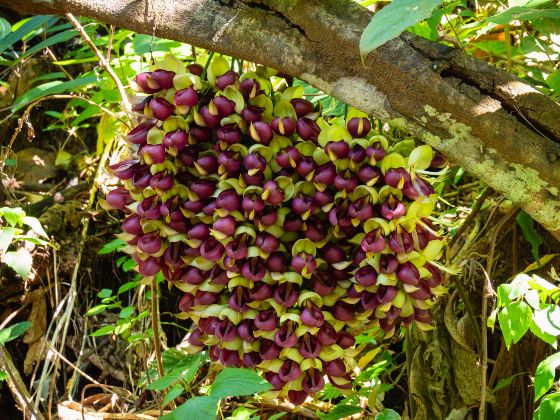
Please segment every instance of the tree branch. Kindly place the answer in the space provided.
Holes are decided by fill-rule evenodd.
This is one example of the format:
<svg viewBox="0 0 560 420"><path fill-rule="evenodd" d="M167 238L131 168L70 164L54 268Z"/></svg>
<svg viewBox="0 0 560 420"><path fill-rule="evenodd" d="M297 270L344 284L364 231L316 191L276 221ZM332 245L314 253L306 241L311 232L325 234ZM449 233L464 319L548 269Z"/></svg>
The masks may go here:
<svg viewBox="0 0 560 420"><path fill-rule="evenodd" d="M149 34L154 30L157 36L181 41L272 67L302 79L329 94L376 117L400 123L420 138L493 188L506 196L560 239L560 106L517 78L465 55L460 51L406 34L383 45L361 63L358 46L361 33L371 18L371 12L351 1L329 0L222 0L168 0L149 4L147 0L56 0L36 2L25 0L0 0L0 5L24 13L69 13L91 17L110 24Z"/></svg>

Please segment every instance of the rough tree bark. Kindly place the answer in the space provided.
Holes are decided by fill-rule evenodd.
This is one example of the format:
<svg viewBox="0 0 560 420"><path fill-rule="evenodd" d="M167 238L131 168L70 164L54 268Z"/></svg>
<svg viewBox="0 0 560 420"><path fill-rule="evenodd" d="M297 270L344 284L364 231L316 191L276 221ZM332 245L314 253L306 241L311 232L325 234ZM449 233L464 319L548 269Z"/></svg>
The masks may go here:
<svg viewBox="0 0 560 420"><path fill-rule="evenodd" d="M263 64L296 76L335 97L384 120L396 120L420 138L521 207L560 239L560 106L517 78L464 55L458 50L405 34L379 48L361 62L358 48L360 35L371 18L370 12L351 1L329 0L162 0L0 0L0 5L24 13L70 13L94 18L120 27L177 40Z"/></svg>

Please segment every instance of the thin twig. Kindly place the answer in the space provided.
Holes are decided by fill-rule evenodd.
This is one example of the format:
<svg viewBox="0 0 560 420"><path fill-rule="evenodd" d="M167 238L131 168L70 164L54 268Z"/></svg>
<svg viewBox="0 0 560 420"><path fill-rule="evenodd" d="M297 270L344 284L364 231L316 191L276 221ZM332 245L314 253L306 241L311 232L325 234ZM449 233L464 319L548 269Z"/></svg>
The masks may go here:
<svg viewBox="0 0 560 420"><path fill-rule="evenodd" d="M92 41L89 36L85 31L83 27L77 19L71 13L67 13L66 16L70 22L74 25L86 43L96 55L99 60L101 66L109 75L114 81L120 94L123 105L123 107L127 113L131 111L131 107L125 88L116 74L108 62L105 57Z"/></svg>
<svg viewBox="0 0 560 420"><path fill-rule="evenodd" d="M159 319L158 302L159 304L158 295L158 288L156 276L152 276L151 287L151 316L153 336L154 348L158 369L160 377L164 376L163 362L162 361L161 346L159 334Z"/></svg>
<svg viewBox="0 0 560 420"><path fill-rule="evenodd" d="M42 420L43 416L33 407L29 393L14 364L5 346L0 345L0 368L8 374L8 386L13 395L16 402L24 414L26 418L29 417L38 420Z"/></svg>
<svg viewBox="0 0 560 420"><path fill-rule="evenodd" d="M411 326L406 329L406 362L407 374L408 388L409 390L408 395L409 401L410 419L415 418L416 411L416 407L414 399L411 392L412 388L411 382L412 372L412 366L413 358L414 354L412 350L412 339Z"/></svg>

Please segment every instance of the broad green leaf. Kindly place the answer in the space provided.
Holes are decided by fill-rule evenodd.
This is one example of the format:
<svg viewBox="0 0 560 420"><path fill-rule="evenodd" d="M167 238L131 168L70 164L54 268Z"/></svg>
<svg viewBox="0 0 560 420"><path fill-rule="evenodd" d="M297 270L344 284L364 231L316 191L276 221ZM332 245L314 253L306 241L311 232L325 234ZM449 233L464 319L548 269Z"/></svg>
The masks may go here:
<svg viewBox="0 0 560 420"><path fill-rule="evenodd" d="M114 325L107 325L105 326L104 326L91 333L90 336L95 337L107 335L113 332L115 327Z"/></svg>
<svg viewBox="0 0 560 420"><path fill-rule="evenodd" d="M32 323L28 321L24 321L10 326L0 330L0 344L2 345L15 339L25 333L32 325Z"/></svg>
<svg viewBox="0 0 560 420"><path fill-rule="evenodd" d="M162 402L162 406L164 407L172 401L176 399L178 397L184 392L184 388L180 385L176 385L170 389L165 396L165 397Z"/></svg>
<svg viewBox="0 0 560 420"><path fill-rule="evenodd" d="M157 379L145 388L149 390L161 391L171 386L180 381L182 377L184 372L188 369L188 366L181 366L167 373L163 376Z"/></svg>
<svg viewBox="0 0 560 420"><path fill-rule="evenodd" d="M9 225L14 226L18 225L21 226L23 222L23 217L25 217L25 212L21 208L17 207L11 208L13 207L2 207L0 210L0 216L3 216L5 218Z"/></svg>
<svg viewBox="0 0 560 420"><path fill-rule="evenodd" d="M86 76L63 82L61 81L54 81L43 84L31 89L18 97L12 107L12 111L15 112L21 109L30 103L42 97L53 94L58 94L73 90L86 85L97 83L97 77L93 76Z"/></svg>
<svg viewBox="0 0 560 420"><path fill-rule="evenodd" d="M360 40L360 54L363 60L371 52L388 41L398 36L407 28L426 18L430 17L434 9L441 4L444 0L395 0L375 14L363 33Z"/></svg>
<svg viewBox="0 0 560 420"><path fill-rule="evenodd" d="M540 362L536 370L534 381L535 396L533 401L536 401L548 392L553 385L556 374L557 367L560 366L560 352L559 352L552 355Z"/></svg>
<svg viewBox="0 0 560 420"><path fill-rule="evenodd" d="M363 407L348 405L337 405L331 410L326 414L322 414L318 416L322 420L337 420L348 417L363 411Z"/></svg>
<svg viewBox="0 0 560 420"><path fill-rule="evenodd" d="M541 237L534 227L534 220L528 214L523 211L521 211L516 218L516 221L520 227L522 231L524 237L531 245L532 255L535 261L539 261L539 248L543 241Z"/></svg>
<svg viewBox="0 0 560 420"><path fill-rule="evenodd" d="M160 420L212 420L216 419L219 400L219 398L217 398L206 396L198 396L190 399L185 403L181 405L171 412L161 417Z"/></svg>
<svg viewBox="0 0 560 420"><path fill-rule="evenodd" d="M117 294L120 294L132 289L138 286L139 282L135 281L133 281L125 283L119 287Z"/></svg>
<svg viewBox="0 0 560 420"><path fill-rule="evenodd" d="M546 333L542 331L540 327L536 324L534 320L532 320L530 324L530 330L536 337L549 344L553 346L553 348L557 348L557 338L554 336Z"/></svg>
<svg viewBox="0 0 560 420"><path fill-rule="evenodd" d="M77 36L77 32L74 28L69 30L60 32L54 35L49 37L43 41L35 45L24 53L19 59L23 59L43 49L55 44L59 43L63 43Z"/></svg>
<svg viewBox="0 0 560 420"><path fill-rule="evenodd" d="M509 7L521 6L530 7L535 7L546 4L552 2L552 0L509 0L508 3Z"/></svg>
<svg viewBox="0 0 560 420"><path fill-rule="evenodd" d="M522 301L518 301L505 306L498 314L498 319L504 338L508 350L512 343L517 343L523 336L529 328L532 313L529 305Z"/></svg>
<svg viewBox="0 0 560 420"><path fill-rule="evenodd" d="M534 420L551 420L560 418L560 393L554 393L544 397L541 402L534 414Z"/></svg>
<svg viewBox="0 0 560 420"><path fill-rule="evenodd" d="M26 217L23 217L23 223L28 226L32 228L36 233L43 237L48 238L48 235L43 228L40 222L37 218L28 216L24 216Z"/></svg>
<svg viewBox="0 0 560 420"><path fill-rule="evenodd" d="M135 307L133 306L127 306L121 310L119 314L119 317L123 319L129 318L130 317L134 315L135 311Z"/></svg>
<svg viewBox="0 0 560 420"><path fill-rule="evenodd" d="M108 305L104 304L100 304L91 308L86 312L86 316L93 316L103 312L106 310Z"/></svg>
<svg viewBox="0 0 560 420"><path fill-rule="evenodd" d="M512 21L517 20L522 21L533 20L541 18L545 18L560 19L560 9L535 9L533 8L516 6L508 9L503 12L487 18L484 22L490 22L503 25L509 24Z"/></svg>
<svg viewBox="0 0 560 420"><path fill-rule="evenodd" d="M1 382L7 379L9 376L6 371L2 370L0 370L0 382Z"/></svg>
<svg viewBox="0 0 560 420"><path fill-rule="evenodd" d="M546 79L546 82L549 87L555 91L560 93L560 70L558 70L548 75Z"/></svg>
<svg viewBox="0 0 560 420"><path fill-rule="evenodd" d="M12 27L12 32L11 32L0 40L0 54L4 52L7 49L13 46L17 42L21 40L31 33L34 30L50 20L54 20L53 19L53 16L48 15L40 15L31 18L25 21L20 26L16 28L16 26ZM54 18L56 20L59 18Z"/></svg>
<svg viewBox="0 0 560 420"><path fill-rule="evenodd" d="M10 252L6 252L3 257L2 261L11 268L25 280L31 270L32 264L32 257L30 253L26 248L21 247L16 250L18 251Z"/></svg>
<svg viewBox="0 0 560 420"><path fill-rule="evenodd" d="M6 227L0 230L0 255L6 251L12 242L13 239L16 231L16 228L12 227Z"/></svg>
<svg viewBox="0 0 560 420"><path fill-rule="evenodd" d="M231 416L228 417L224 420L248 420L255 419L254 415L257 411L257 409L251 409L247 407L242 406L237 408L233 411L233 412ZM259 418L261 417L256 417Z"/></svg>
<svg viewBox="0 0 560 420"><path fill-rule="evenodd" d="M102 255L111 253L116 250L119 251L125 247L127 246L126 242L118 238L114 240L105 244L98 252L98 254Z"/></svg>
<svg viewBox="0 0 560 420"><path fill-rule="evenodd" d="M0 18L0 39L4 39L11 31L11 26L9 22L5 19L4 18Z"/></svg>
<svg viewBox="0 0 560 420"><path fill-rule="evenodd" d="M535 311L533 315L533 320L540 330L545 333L554 336L560 336L560 306L553 304L547 304L543 309Z"/></svg>
<svg viewBox="0 0 560 420"><path fill-rule="evenodd" d="M232 368L224 368L216 377L212 385L210 392L210 396L216 398L221 398L233 396L241 396L250 395L269 390L272 388L271 384L259 375L250 369Z"/></svg>
<svg viewBox="0 0 560 420"><path fill-rule="evenodd" d="M400 420L401 416L394 410L389 408L384 408L380 413L375 416L375 420Z"/></svg>
<svg viewBox="0 0 560 420"><path fill-rule="evenodd" d="M283 417L288 414L285 412L280 412L282 413L278 413L271 416L268 420L275 420L279 419Z"/></svg>
<svg viewBox="0 0 560 420"><path fill-rule="evenodd" d="M28 83L32 84L36 83L34 82L45 80L49 80L65 78L67 77L65 73L63 72L51 72L53 73L48 73L42 74L37 77L33 79Z"/></svg>
<svg viewBox="0 0 560 420"><path fill-rule="evenodd" d="M112 289L104 288L97 293L97 297L101 298L101 299L110 297L111 295L112 297Z"/></svg>

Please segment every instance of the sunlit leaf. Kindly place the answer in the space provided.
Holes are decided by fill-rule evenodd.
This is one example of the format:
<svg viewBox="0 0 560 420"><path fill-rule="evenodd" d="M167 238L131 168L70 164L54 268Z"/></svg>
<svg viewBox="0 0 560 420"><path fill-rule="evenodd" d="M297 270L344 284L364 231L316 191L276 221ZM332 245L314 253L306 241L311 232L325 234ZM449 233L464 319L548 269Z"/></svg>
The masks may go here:
<svg viewBox="0 0 560 420"><path fill-rule="evenodd" d="M251 395L257 393L269 390L272 388L271 384L259 375L250 369L230 368L224 368L216 377L212 385L210 392L210 397L221 398L235 396Z"/></svg>
<svg viewBox="0 0 560 420"><path fill-rule="evenodd" d="M2 261L11 268L25 280L31 270L32 264L32 257L29 251L25 247L21 247L14 251L5 253L2 259Z"/></svg>
<svg viewBox="0 0 560 420"><path fill-rule="evenodd" d="M216 418L219 398L217 398L206 396L198 396L190 399L185 403L178 407L170 413L160 417L160 420L182 420L186 419L191 420L212 420Z"/></svg>
<svg viewBox="0 0 560 420"><path fill-rule="evenodd" d="M363 59L371 52L388 41L398 36L407 28L426 18L430 17L434 9L441 4L444 0L395 0L375 14L363 33L360 40L360 53Z"/></svg>
<svg viewBox="0 0 560 420"><path fill-rule="evenodd" d="M536 370L534 381L534 385L535 393L534 400L536 401L546 394L553 385L556 374L556 370L559 365L560 367L560 352L552 355L540 362Z"/></svg>
<svg viewBox="0 0 560 420"><path fill-rule="evenodd" d="M504 338L508 350L512 343L517 343L523 336L529 328L532 313L529 305L522 301L518 301L505 306L498 314L498 319Z"/></svg>

